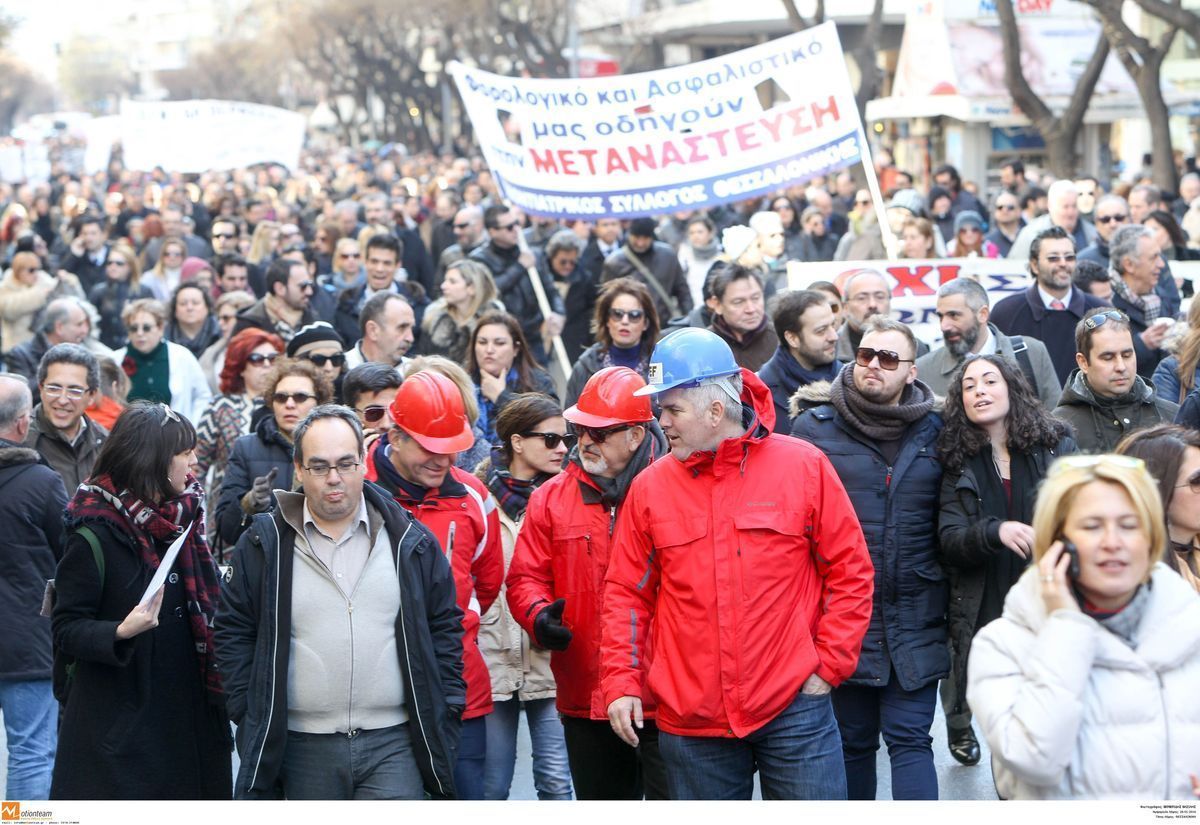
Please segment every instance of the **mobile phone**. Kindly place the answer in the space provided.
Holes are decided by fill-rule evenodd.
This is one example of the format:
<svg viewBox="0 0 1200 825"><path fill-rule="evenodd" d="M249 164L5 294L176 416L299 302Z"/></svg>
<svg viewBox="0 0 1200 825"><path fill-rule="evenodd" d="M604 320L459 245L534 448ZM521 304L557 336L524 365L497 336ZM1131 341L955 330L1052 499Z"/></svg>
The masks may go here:
<svg viewBox="0 0 1200 825"><path fill-rule="evenodd" d="M1059 537L1063 544L1063 552L1070 557L1070 561L1066 573L1068 580L1073 583L1077 581L1080 575L1080 565L1077 547L1069 540L1062 536Z"/></svg>

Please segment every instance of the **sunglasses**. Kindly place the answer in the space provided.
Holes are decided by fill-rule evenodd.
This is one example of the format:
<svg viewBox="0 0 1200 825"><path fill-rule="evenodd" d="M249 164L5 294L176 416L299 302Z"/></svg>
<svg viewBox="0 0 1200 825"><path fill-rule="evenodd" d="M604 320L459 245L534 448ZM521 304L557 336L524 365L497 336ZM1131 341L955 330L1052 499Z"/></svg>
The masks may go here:
<svg viewBox="0 0 1200 825"><path fill-rule="evenodd" d="M1116 214L1116 215L1096 216L1095 220L1097 223L1106 224L1114 222L1123 223L1129 219L1127 215Z"/></svg>
<svg viewBox="0 0 1200 825"><path fill-rule="evenodd" d="M297 284L296 287L302 291L311 291L315 289L315 282L311 281L305 281Z"/></svg>
<svg viewBox="0 0 1200 825"><path fill-rule="evenodd" d="M498 225L495 227L497 230L506 231L512 230L517 227L517 223L513 223L505 225Z"/></svg>
<svg viewBox="0 0 1200 825"><path fill-rule="evenodd" d="M127 267L130 265L125 261L117 259L111 259L106 262L106 266L118 266Z"/></svg>
<svg viewBox="0 0 1200 825"><path fill-rule="evenodd" d="M356 259L361 258L361 253L341 253L339 257L345 258Z"/></svg>
<svg viewBox="0 0 1200 825"><path fill-rule="evenodd" d="M319 368L324 368L328 363L332 363L336 367L342 367L345 362L345 355L341 353L331 355L325 355L321 354L305 355L305 358Z"/></svg>
<svg viewBox="0 0 1200 825"><path fill-rule="evenodd" d="M260 365L265 363L269 365L274 363L280 353L271 353L267 354L259 353L253 353L247 356L247 361L249 364Z"/></svg>
<svg viewBox="0 0 1200 825"><path fill-rule="evenodd" d="M233 239L239 236L235 234L229 233L213 233L212 238L215 239Z"/></svg>
<svg viewBox="0 0 1200 825"><path fill-rule="evenodd" d="M380 422L384 418L387 413L387 407L383 405L370 405L365 408L355 408L365 422L370 425L374 425Z"/></svg>
<svg viewBox="0 0 1200 825"><path fill-rule="evenodd" d="M277 404L286 404L289 400L298 405L303 404L311 400L315 400L316 396L310 393L304 392L294 392L290 393L284 392L275 392L272 397L273 402Z"/></svg>
<svg viewBox="0 0 1200 825"><path fill-rule="evenodd" d="M1126 455L1108 454L1100 455L1072 455L1063 457L1054 462L1047 476L1054 476L1068 469L1090 469L1103 465L1133 470L1145 471L1146 467L1145 462L1141 459Z"/></svg>
<svg viewBox="0 0 1200 825"><path fill-rule="evenodd" d="M470 221L465 223L456 223L452 224L452 228L461 230L469 228L471 225Z"/></svg>
<svg viewBox="0 0 1200 825"><path fill-rule="evenodd" d="M565 444L568 450L574 447L578 440L578 436L573 434L563 434L546 432L529 431L518 433L522 438L541 438L547 450L551 450L556 449L560 443Z"/></svg>
<svg viewBox="0 0 1200 825"><path fill-rule="evenodd" d="M997 211L1015 211L1018 207L1015 205L1011 205L1006 204L1002 205L997 205L993 208Z"/></svg>
<svg viewBox="0 0 1200 825"><path fill-rule="evenodd" d="M160 423L160 428L165 427L168 421L173 421L177 423L182 423L178 414L165 404L160 403L159 405L164 415L164 416Z"/></svg>
<svg viewBox="0 0 1200 825"><path fill-rule="evenodd" d="M881 368L890 371L897 370L901 362L913 363L915 359L908 359L900 358L897 352L864 347L859 347L856 352L856 365L864 367L868 367L873 360L877 359Z"/></svg>
<svg viewBox="0 0 1200 825"><path fill-rule="evenodd" d="M1124 314L1117 310L1108 310L1087 318L1083 322L1084 326L1089 330L1094 330L1101 326L1108 320L1121 321L1125 320Z"/></svg>
<svg viewBox="0 0 1200 825"><path fill-rule="evenodd" d="M158 325L146 324L141 324L139 325L133 325L127 328L131 334L146 334L158 329Z"/></svg>
<svg viewBox="0 0 1200 825"><path fill-rule="evenodd" d="M608 313L610 319L618 322L622 322L628 318L631 322L636 322L641 320L645 317L645 313L642 309L630 310L624 310L611 307Z"/></svg>
<svg viewBox="0 0 1200 825"><path fill-rule="evenodd" d="M577 425L572 425L572 429L576 431L576 437L586 434L592 442L598 445L604 444L607 439L613 435L631 429L635 425L631 424L627 424L609 428L594 428Z"/></svg>

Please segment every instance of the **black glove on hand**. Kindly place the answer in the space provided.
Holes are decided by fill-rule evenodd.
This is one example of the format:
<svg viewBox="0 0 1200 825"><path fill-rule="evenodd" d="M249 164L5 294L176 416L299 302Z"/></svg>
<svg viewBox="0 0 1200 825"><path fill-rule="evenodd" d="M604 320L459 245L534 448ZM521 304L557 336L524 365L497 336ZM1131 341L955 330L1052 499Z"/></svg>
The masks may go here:
<svg viewBox="0 0 1200 825"><path fill-rule="evenodd" d="M563 625L561 620L565 605L565 599L560 598L541 611L537 616L534 623L535 640L539 646L545 649L559 651L566 650L570 643L573 635L571 631Z"/></svg>

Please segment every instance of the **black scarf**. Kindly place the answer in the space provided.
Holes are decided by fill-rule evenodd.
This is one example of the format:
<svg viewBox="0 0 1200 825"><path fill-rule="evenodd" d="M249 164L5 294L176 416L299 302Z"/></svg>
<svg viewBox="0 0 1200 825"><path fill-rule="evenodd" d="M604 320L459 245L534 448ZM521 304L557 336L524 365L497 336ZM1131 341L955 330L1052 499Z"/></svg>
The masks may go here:
<svg viewBox="0 0 1200 825"><path fill-rule="evenodd" d="M843 368L838 379L832 383L830 401L833 406L852 427L870 438L880 441L894 441L902 438L909 425L927 415L933 408L934 394L926 384L918 379L904 388L898 405L883 405L870 400L861 395L854 383L853 374L855 364L850 363Z"/></svg>
<svg viewBox="0 0 1200 825"><path fill-rule="evenodd" d="M519 521L524 514L533 491L552 476L541 472L531 480L524 480L513 477L507 466L502 448L493 446L489 467L487 473L486 483L504 513L514 522Z"/></svg>

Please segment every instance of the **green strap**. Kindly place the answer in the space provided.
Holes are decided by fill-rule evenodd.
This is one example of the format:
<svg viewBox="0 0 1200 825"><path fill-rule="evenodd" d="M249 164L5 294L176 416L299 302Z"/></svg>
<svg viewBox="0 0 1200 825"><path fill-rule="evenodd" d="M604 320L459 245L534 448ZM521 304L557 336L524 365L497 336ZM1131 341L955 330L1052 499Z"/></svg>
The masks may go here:
<svg viewBox="0 0 1200 825"><path fill-rule="evenodd" d="M94 558L99 574L101 589L103 589L105 577L105 563L103 554L96 534L87 525L82 525L77 528L76 533L84 538L92 550Z"/></svg>

